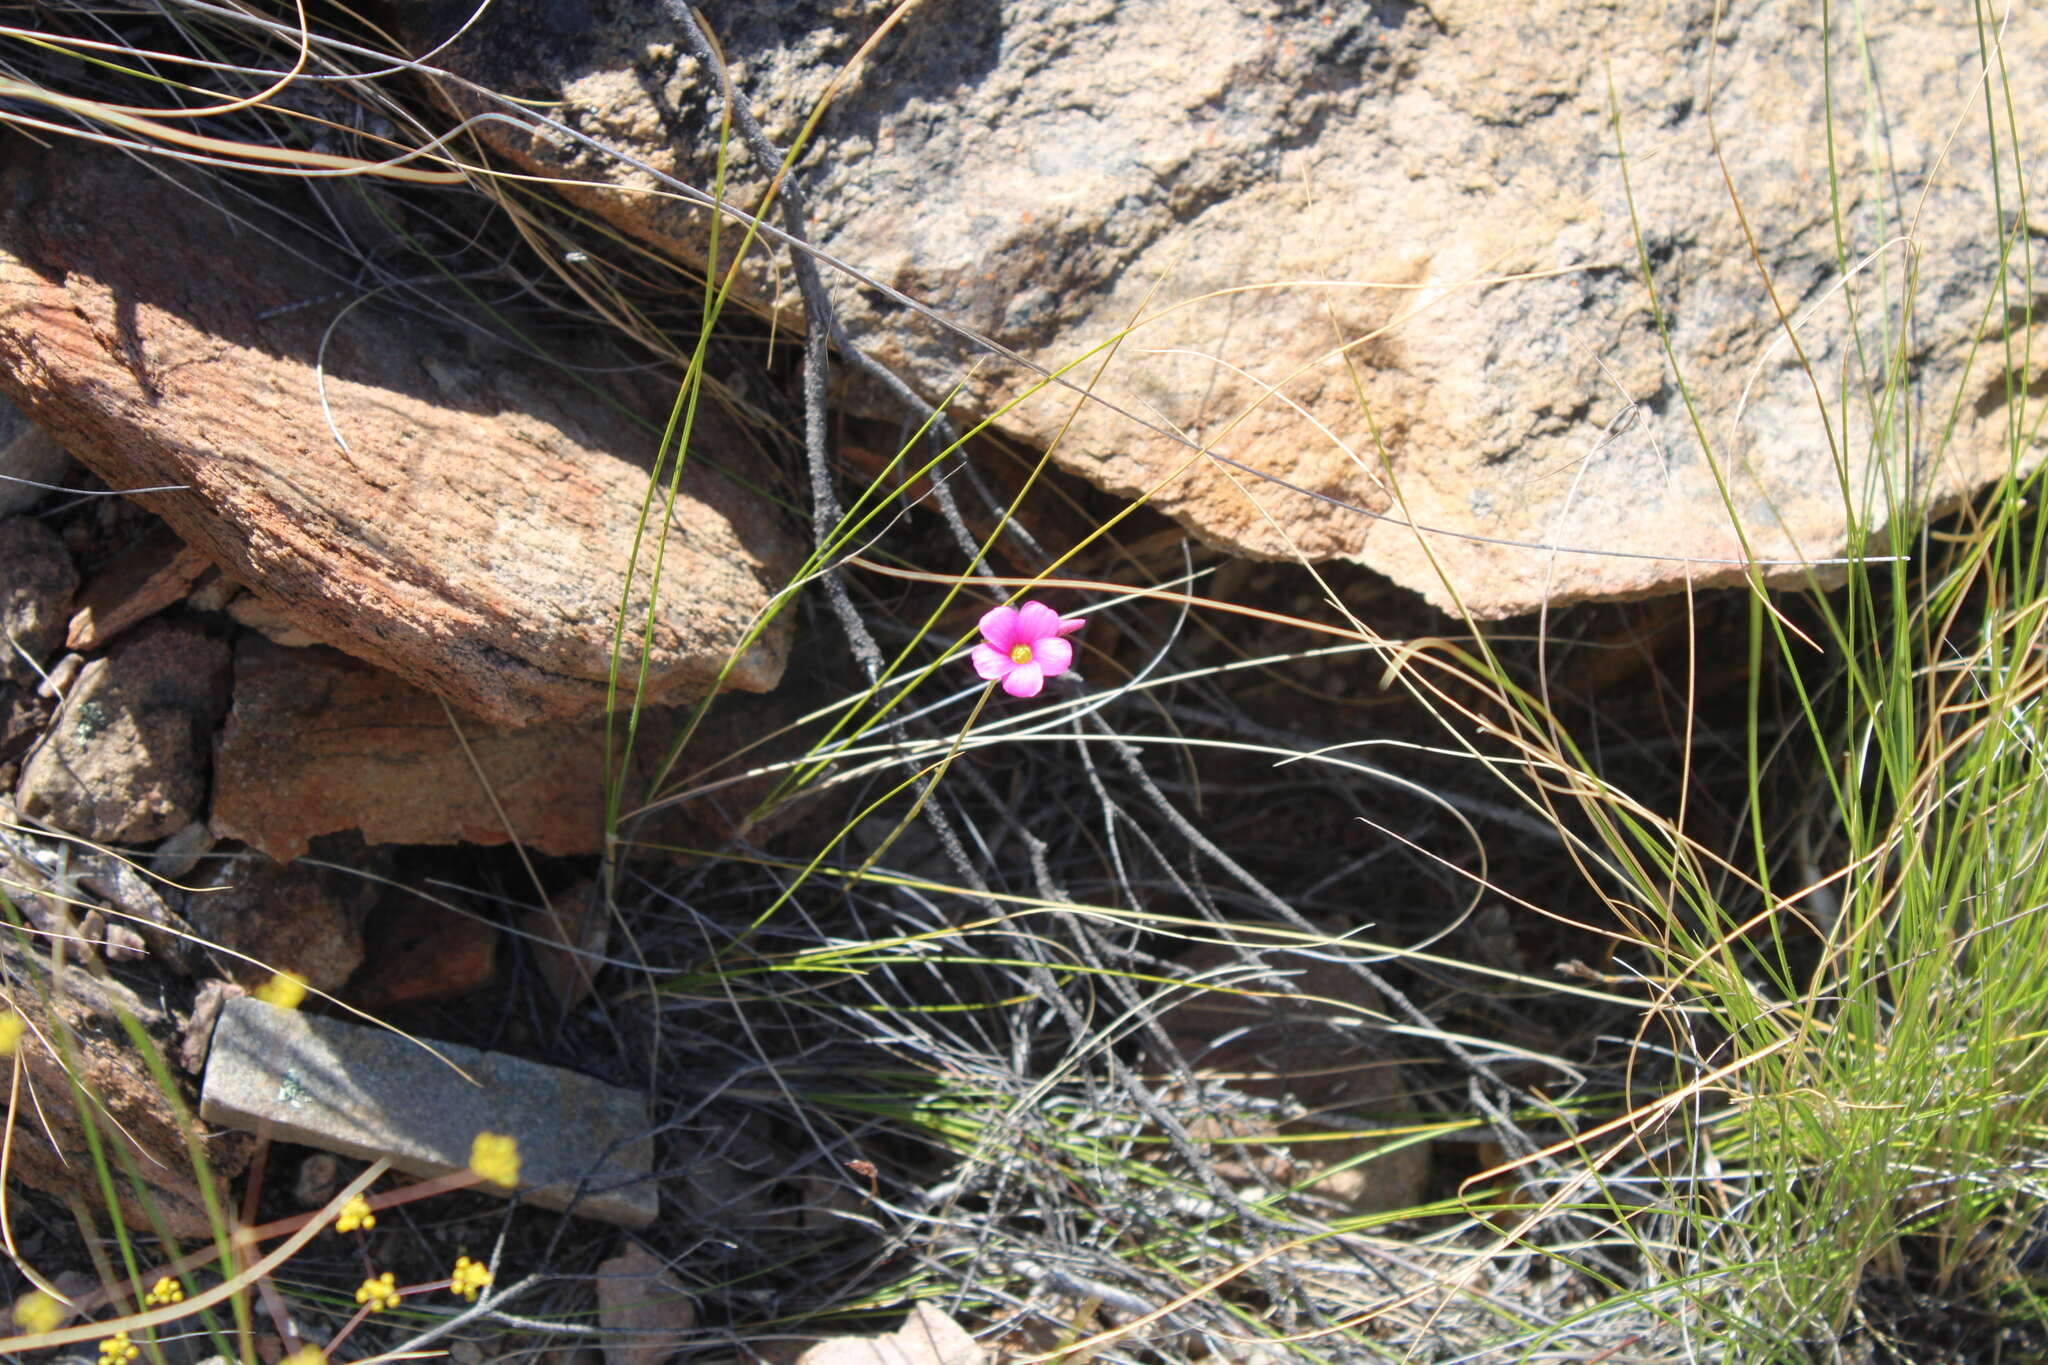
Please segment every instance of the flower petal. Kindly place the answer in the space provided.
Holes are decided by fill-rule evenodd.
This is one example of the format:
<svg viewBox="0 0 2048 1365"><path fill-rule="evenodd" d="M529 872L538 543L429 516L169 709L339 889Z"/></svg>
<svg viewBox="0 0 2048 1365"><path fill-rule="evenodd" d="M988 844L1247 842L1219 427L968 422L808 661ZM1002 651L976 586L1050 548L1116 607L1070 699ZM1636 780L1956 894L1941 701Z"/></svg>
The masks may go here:
<svg viewBox="0 0 2048 1365"><path fill-rule="evenodd" d="M1071 618L1061 618L1058 628L1058 633L1062 636L1070 635L1082 629L1086 623L1085 618L1077 617Z"/></svg>
<svg viewBox="0 0 2048 1365"><path fill-rule="evenodd" d="M1037 695L1043 687L1044 675L1037 662L1016 664L1002 682L1003 690L1013 697L1029 698Z"/></svg>
<svg viewBox="0 0 2048 1365"><path fill-rule="evenodd" d="M1008 606L998 606L985 613L980 619L979 626L980 632L987 644L1000 653L1006 655L1019 642L1018 621L1019 613Z"/></svg>
<svg viewBox="0 0 2048 1365"><path fill-rule="evenodd" d="M995 680L1008 674L1015 666L1008 656L986 644L981 644L974 647L971 655L974 668L979 676L986 680Z"/></svg>
<svg viewBox="0 0 2048 1365"><path fill-rule="evenodd" d="M1032 643L1058 634L1059 617L1052 609L1039 602L1033 600L1024 602L1018 610L1018 635L1021 642Z"/></svg>
<svg viewBox="0 0 2048 1365"><path fill-rule="evenodd" d="M1048 678L1064 673L1072 665L1074 654L1073 646L1064 638L1054 636L1039 641L1033 648L1034 661Z"/></svg>

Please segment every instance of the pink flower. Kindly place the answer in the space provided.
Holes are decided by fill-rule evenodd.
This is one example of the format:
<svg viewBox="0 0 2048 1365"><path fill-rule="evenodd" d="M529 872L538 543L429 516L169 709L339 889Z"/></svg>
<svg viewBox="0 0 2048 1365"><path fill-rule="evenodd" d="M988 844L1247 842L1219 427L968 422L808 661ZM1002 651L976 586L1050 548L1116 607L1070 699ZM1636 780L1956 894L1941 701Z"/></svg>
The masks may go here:
<svg viewBox="0 0 2048 1365"><path fill-rule="evenodd" d="M1082 619L1063 620L1056 612L1036 601L1026 601L1017 609L999 605L980 618L980 632L985 643L976 645L971 653L975 669L984 680L1001 680L1004 691L1017 698L1029 698L1039 694L1046 678L1065 672L1073 663L1074 648L1065 637L1082 628Z"/></svg>

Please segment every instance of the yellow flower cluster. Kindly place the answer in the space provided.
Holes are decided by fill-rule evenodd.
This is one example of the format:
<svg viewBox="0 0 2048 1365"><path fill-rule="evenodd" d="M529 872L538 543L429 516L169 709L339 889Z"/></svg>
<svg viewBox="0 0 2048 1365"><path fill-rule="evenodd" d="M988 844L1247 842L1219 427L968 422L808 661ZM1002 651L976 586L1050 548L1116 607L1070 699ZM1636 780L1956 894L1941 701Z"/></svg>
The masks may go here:
<svg viewBox="0 0 2048 1365"><path fill-rule="evenodd" d="M175 1304L183 1301L185 1295L183 1287L174 1279L165 1275L159 1279L144 1298L145 1307L151 1307Z"/></svg>
<svg viewBox="0 0 2048 1365"><path fill-rule="evenodd" d="M458 1258L452 1271L450 1290L470 1301L475 1301L480 1291L489 1287L493 1281L493 1276L488 1267L463 1255Z"/></svg>
<svg viewBox="0 0 2048 1365"><path fill-rule="evenodd" d="M99 1342L98 1365L126 1365L139 1357L140 1349L130 1341L127 1333L123 1331Z"/></svg>
<svg viewBox="0 0 2048 1365"><path fill-rule="evenodd" d="M394 1273L387 1272L379 1276L367 1278L357 1290L355 1295L357 1303L367 1305L372 1312L394 1308L402 1297L395 1287Z"/></svg>
<svg viewBox="0 0 2048 1365"><path fill-rule="evenodd" d="M359 1230L368 1231L376 1227L376 1219L367 1200L358 1194L345 1203L337 1218L335 1226L338 1232L343 1233Z"/></svg>
<svg viewBox="0 0 2048 1365"><path fill-rule="evenodd" d="M63 1322L65 1315L64 1309L55 1298L39 1290L32 1290L14 1303L11 1314L15 1323L29 1333L38 1334L53 1331Z"/></svg>
<svg viewBox="0 0 2048 1365"><path fill-rule="evenodd" d="M26 1023L22 1016L11 1008L0 1011L0 1056L9 1056L15 1052L26 1029Z"/></svg>
<svg viewBox="0 0 2048 1365"><path fill-rule="evenodd" d="M325 1365L326 1357L320 1349L311 1345L306 1345L282 1358L277 1365Z"/></svg>
<svg viewBox="0 0 2048 1365"><path fill-rule="evenodd" d="M307 992L307 984L304 978L290 972L274 973L269 981L253 990L255 997L280 1009L293 1010L301 1004Z"/></svg>
<svg viewBox="0 0 2048 1365"><path fill-rule="evenodd" d="M475 1136L468 1165L470 1170L485 1182L508 1188L516 1186L519 1178L520 1162L516 1140L511 1136L483 1131Z"/></svg>

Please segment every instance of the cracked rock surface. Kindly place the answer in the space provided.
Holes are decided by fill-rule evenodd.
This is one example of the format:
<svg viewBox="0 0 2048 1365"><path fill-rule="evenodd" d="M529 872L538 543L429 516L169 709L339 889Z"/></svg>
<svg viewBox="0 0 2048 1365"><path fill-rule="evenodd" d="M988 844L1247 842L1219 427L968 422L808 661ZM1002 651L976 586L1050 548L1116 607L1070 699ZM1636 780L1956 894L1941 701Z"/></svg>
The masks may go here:
<svg viewBox="0 0 2048 1365"><path fill-rule="evenodd" d="M1784 584L1888 520L1888 495L1943 505L2004 474L2008 396L2048 381L2047 344L2002 331L2000 203L1981 109L1979 35L1967 7L1901 9L1830 52L1819 11L1752 0L1663 4L1241 0L1190 12L1179 0L1011 0L918 6L839 87L800 168L813 241L834 259L1053 370L1080 361L1069 378L1000 418L1028 442L1060 441L1054 458L1107 490L1150 499L1205 541L1252 556L1359 560L1444 607L1496 618L1581 599L1634 597L1741 581L1751 552ZM663 4L510 0L440 57L458 73L547 105L568 129L702 190L715 182L719 83L692 58ZM733 76L771 136L787 142L893 4L735 2L708 14ZM961 408L993 414L1037 379L848 274L825 272L849 332L931 399L965 379ZM568 137L489 123L478 133L528 169L583 181L575 200L673 257L702 260L706 218L636 167ZM1873 405L1885 377L1867 368L1909 324L1914 404L1955 424L1944 436ZM1998 27L2006 69L2036 70L2048 54L2048 15L2016 9ZM798 315L787 274L764 256L746 282L758 307ZM413 6L417 51L454 34L468 5ZM2048 84L2017 82L2002 118L2032 128L2048 115ZM726 184L730 201L754 203L766 180L742 163ZM2033 360L2010 376L1982 347ZM1910 324L1899 285L1915 274Z"/></svg>
<svg viewBox="0 0 2048 1365"><path fill-rule="evenodd" d="M335 293L334 278L163 174L78 145L48 152L10 139L0 158L0 387L114 489L169 489L134 495L198 551L303 632L435 691L478 718L506 724L589 717L603 708L620 587L658 438L604 398L646 398L642 393L592 394L530 357ZM794 570L797 545L767 500L709 472L710 461L740 467L750 448L708 410L696 430L671 529L650 661L649 701L682 702L704 696L770 596ZM787 625L774 626L744 652L725 685L764 692L779 682L788 647ZM644 572L627 615L641 621L647 612Z"/></svg>

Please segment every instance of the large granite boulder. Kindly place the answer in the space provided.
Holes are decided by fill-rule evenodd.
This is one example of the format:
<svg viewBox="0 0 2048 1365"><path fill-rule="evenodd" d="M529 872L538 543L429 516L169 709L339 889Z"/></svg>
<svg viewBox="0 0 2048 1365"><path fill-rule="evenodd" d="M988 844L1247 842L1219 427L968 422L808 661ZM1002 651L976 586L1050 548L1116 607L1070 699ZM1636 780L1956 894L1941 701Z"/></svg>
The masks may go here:
<svg viewBox="0 0 2048 1365"><path fill-rule="evenodd" d="M1781 583L1887 521L1886 493L1923 506L1957 498L2006 470L2007 394L2041 382L2048 341L2009 383L2000 272L2017 196L1993 197L1982 45L1996 38L2006 72L2034 71L2048 55L2048 16L2020 8L1989 17L1960 2L1919 6L1823 32L1821 10L1752 0L1658 4L1243 0L1194 8L1174 0L935 0L915 7L841 83L797 174L811 204L810 237L835 259L1016 351L1095 394L1055 387L1002 416L1013 433L1049 442L1079 403L1056 458L1107 489L1149 497L1206 540L1253 555L1357 558L1445 605L1496 617L1558 602L1738 581L1753 556ZM718 89L657 0L506 0L433 58L459 76L542 104L569 131L484 122L475 131L521 168L573 180L572 198L679 260L703 262L707 218L649 172L709 188L718 162ZM787 140L895 5L884 0L735 1L704 10L735 79L772 134ZM964 378L982 350L857 279L829 270L840 315L866 348L933 397ZM2048 85L1992 77L2005 175L2039 138ZM1037 381L1027 367L992 362L967 379L963 406L992 413ZM788 269L763 250L741 285L757 308L794 311ZM449 0L405 9L418 51L455 34L473 7ZM767 181L734 146L727 198L755 203ZM463 114L505 107L450 79L446 97ZM1885 367L1904 355L1913 386L1884 409Z"/></svg>

